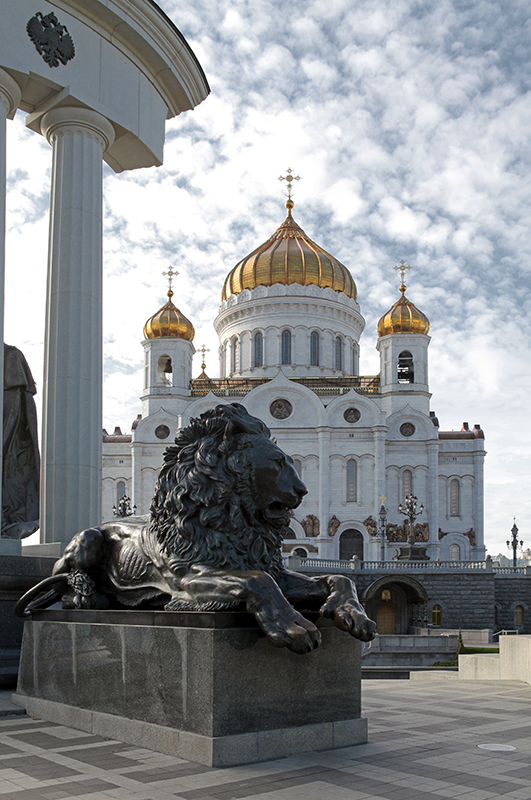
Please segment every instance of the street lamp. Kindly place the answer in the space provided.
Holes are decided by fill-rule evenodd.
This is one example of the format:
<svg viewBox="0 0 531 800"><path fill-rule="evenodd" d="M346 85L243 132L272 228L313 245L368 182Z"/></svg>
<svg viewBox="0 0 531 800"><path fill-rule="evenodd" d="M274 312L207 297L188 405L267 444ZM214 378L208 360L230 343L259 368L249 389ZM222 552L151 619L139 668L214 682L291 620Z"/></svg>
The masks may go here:
<svg viewBox="0 0 531 800"><path fill-rule="evenodd" d="M517 564L517 550L520 549L521 550L523 546L523 540L518 541L518 532L519 530L514 520L514 523L511 532L512 538L506 542L508 548L513 550L513 567L516 568Z"/></svg>
<svg viewBox="0 0 531 800"><path fill-rule="evenodd" d="M113 509L114 516L120 518L124 518L135 514L137 506L135 504L131 509L131 502L130 498L126 496L122 496L118 502L118 506L113 506L112 511Z"/></svg>
<svg viewBox="0 0 531 800"><path fill-rule="evenodd" d="M380 543L380 561L383 562L385 561L385 548L386 534L387 510L384 504L385 498L382 494L381 501L381 506L379 512L379 521Z"/></svg>
<svg viewBox="0 0 531 800"><path fill-rule="evenodd" d="M414 541L413 527L415 519L423 513L424 506L421 504L417 512L417 497L409 493L404 499L404 505L399 504L398 509L399 514L406 516L409 521L409 534L407 538L408 544L413 544L415 540Z"/></svg>

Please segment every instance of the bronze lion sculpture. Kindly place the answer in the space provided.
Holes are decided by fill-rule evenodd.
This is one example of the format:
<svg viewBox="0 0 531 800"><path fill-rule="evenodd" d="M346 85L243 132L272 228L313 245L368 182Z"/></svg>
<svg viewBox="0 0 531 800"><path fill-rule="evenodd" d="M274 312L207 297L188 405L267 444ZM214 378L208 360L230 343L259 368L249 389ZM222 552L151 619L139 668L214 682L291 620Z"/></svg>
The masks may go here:
<svg viewBox="0 0 531 800"><path fill-rule="evenodd" d="M334 575L311 577L284 568L280 547L292 513L307 492L293 466L293 461L272 441L268 427L237 403L210 409L178 432L174 445L167 448L148 516L113 520L75 535L54 567L53 574L18 602L18 615L28 615L27 604L42 588L53 583L62 585L28 607L46 607L62 596L64 607L91 609L126 607L192 611L222 610L242 605L253 614L272 645L303 654L320 645L319 629L296 609L319 611L322 616L332 618L337 627L366 642L375 636L375 623L368 619L358 599L355 586L346 576Z"/></svg>

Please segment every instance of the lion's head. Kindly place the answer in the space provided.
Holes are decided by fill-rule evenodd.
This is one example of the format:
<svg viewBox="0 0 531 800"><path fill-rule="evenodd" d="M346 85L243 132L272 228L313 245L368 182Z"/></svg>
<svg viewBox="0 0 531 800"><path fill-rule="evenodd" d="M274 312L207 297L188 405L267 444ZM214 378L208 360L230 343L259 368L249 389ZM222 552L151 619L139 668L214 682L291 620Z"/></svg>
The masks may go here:
<svg viewBox="0 0 531 800"><path fill-rule="evenodd" d="M299 505L306 491L293 466L292 461L270 438L270 431L260 419L251 416L240 404L220 405L192 420L187 427L178 432L174 445L167 448L150 509L151 527L163 549L176 565L202 563L226 569L266 571L274 575L281 567L281 545L283 532L289 523L291 511Z"/></svg>

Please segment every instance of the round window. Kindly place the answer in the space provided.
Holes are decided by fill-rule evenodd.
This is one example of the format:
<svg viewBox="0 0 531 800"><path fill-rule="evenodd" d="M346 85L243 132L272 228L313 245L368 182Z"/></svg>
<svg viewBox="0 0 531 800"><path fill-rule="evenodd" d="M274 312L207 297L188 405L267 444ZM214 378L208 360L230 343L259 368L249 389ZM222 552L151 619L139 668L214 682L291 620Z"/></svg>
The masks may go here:
<svg viewBox="0 0 531 800"><path fill-rule="evenodd" d="M155 433L156 437L162 440L167 438L170 434L170 428L166 425L160 425L155 429Z"/></svg>
<svg viewBox="0 0 531 800"><path fill-rule="evenodd" d="M345 420L349 423L356 423L360 419L361 415L360 411L354 407L350 407L345 410L343 415Z"/></svg>
<svg viewBox="0 0 531 800"><path fill-rule="evenodd" d="M400 432L404 437L408 437L412 436L415 432L415 427L412 423L408 422L404 422L400 427Z"/></svg>
<svg viewBox="0 0 531 800"><path fill-rule="evenodd" d="M288 418L291 414L293 409L291 404L288 400L284 399L277 399L272 402L269 409L272 416L276 419L280 419L280 420Z"/></svg>

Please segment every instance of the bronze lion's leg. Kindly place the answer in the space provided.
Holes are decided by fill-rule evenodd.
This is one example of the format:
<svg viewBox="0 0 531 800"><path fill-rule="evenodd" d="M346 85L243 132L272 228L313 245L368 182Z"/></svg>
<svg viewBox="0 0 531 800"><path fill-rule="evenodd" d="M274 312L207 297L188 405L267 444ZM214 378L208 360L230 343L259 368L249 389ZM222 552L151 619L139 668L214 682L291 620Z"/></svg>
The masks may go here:
<svg viewBox="0 0 531 800"><path fill-rule="evenodd" d="M305 653L317 647L321 641L320 633L314 625L293 608L284 596L275 580L265 572L255 571L229 571L196 564L176 581L179 590L197 604L204 604L217 601L226 602L236 600L246 603L247 610L254 615L258 623L268 638L271 645L278 647L286 647L296 653Z"/></svg>
<svg viewBox="0 0 531 800"><path fill-rule="evenodd" d="M350 579L341 575L328 575L316 577L311 577L288 570L283 570L277 578L279 586L289 600L297 605L306 604L310 607L319 603L319 611L322 616L333 619L336 626L362 641L369 641L374 638L376 631L376 624L366 616L365 611L358 598L356 587Z"/></svg>

